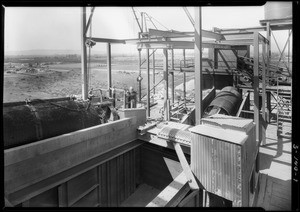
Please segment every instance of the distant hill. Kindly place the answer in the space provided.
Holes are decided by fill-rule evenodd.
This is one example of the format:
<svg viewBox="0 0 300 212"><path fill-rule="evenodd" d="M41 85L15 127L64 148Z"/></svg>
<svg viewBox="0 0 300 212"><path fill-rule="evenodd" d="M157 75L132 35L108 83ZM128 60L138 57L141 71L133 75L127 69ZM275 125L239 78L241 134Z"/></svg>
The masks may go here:
<svg viewBox="0 0 300 212"><path fill-rule="evenodd" d="M81 51L79 50L52 50L38 49L36 49L34 50L15 51L6 51L5 54L7 56L12 55L16 55L33 56L38 56L55 55L61 55L72 54L76 54L80 55L81 53ZM104 54L103 52L99 51L92 51L93 54L100 54L100 55Z"/></svg>

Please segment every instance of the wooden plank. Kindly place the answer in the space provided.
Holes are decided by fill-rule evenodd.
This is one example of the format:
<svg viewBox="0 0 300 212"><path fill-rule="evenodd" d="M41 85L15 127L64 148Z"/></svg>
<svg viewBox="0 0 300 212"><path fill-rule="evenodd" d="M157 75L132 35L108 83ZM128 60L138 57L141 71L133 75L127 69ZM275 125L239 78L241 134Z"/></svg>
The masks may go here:
<svg viewBox="0 0 300 212"><path fill-rule="evenodd" d="M5 167L5 188L8 193L10 193L18 190L66 170L70 168L93 158L120 146L128 142L135 140L136 126L132 125L128 125L129 128L125 128L108 134L103 134L92 139L83 139L83 142L68 146L68 148L62 148L47 154L37 155L37 156L15 164L10 165ZM74 136L66 138L66 142ZM64 143L64 140L60 141Z"/></svg>
<svg viewBox="0 0 300 212"><path fill-rule="evenodd" d="M168 207L176 206L184 197L188 192L190 189L185 175L183 172L166 187L163 191L159 193L157 197L152 200L146 207Z"/></svg>
<svg viewBox="0 0 300 212"><path fill-rule="evenodd" d="M132 118L126 118L112 122L87 128L66 134L46 139L36 142L16 147L8 149L4 151L4 165L7 166L16 163L44 154L49 153L56 150L88 140L95 138L99 136L121 130L121 129L130 127L130 126L135 124L137 122Z"/></svg>
<svg viewBox="0 0 300 212"><path fill-rule="evenodd" d="M69 206L71 206L75 204L80 200L86 196L91 192L95 190L97 188L98 188L99 185L97 184L93 185L92 187L85 191L77 197L73 201L69 203Z"/></svg>
<svg viewBox="0 0 300 212"><path fill-rule="evenodd" d="M14 204L18 204L35 196L47 190L63 183L99 165L126 152L137 147L144 143L140 141L133 141L135 142L129 143L111 151L93 159L74 167L70 169L48 178L42 181L10 194L8 194L8 199ZM106 185L106 177L103 184ZM104 175L107 172L104 170Z"/></svg>
<svg viewBox="0 0 300 212"><path fill-rule="evenodd" d="M188 180L189 185L192 190L199 190L199 187L192 171L191 170L190 165L188 163L182 150L180 144L179 144L175 142L172 144L174 144L175 150L179 159L181 165L186 176Z"/></svg>
<svg viewBox="0 0 300 212"><path fill-rule="evenodd" d="M178 205L178 207L182 207L186 206L187 202L188 203L199 194L199 190L196 190L192 192L181 201Z"/></svg>

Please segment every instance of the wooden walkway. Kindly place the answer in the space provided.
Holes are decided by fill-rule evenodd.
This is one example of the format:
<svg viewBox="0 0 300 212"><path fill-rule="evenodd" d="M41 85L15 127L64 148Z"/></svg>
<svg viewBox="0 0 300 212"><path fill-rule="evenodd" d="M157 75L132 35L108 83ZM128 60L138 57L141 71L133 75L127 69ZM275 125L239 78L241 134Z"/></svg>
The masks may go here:
<svg viewBox="0 0 300 212"><path fill-rule="evenodd" d="M266 132L266 145L260 146L260 168L259 191L256 206L264 208L265 210L280 211L286 211L291 210L291 160L292 162L291 147L292 149L291 139L283 138L277 138L277 128L276 123L272 123L268 125Z"/></svg>

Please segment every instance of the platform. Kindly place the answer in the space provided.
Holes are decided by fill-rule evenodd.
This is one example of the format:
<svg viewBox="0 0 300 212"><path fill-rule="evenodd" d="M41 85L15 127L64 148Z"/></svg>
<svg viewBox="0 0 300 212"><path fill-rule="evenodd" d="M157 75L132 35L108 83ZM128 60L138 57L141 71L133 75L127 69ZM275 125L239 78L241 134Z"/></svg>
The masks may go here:
<svg viewBox="0 0 300 212"><path fill-rule="evenodd" d="M266 145L260 146L260 174L259 191L256 206L264 208L265 210L269 210L286 211L291 210L291 166L292 156L291 152L292 144L291 139L283 138L277 138L277 129L276 122L268 125L266 132Z"/></svg>

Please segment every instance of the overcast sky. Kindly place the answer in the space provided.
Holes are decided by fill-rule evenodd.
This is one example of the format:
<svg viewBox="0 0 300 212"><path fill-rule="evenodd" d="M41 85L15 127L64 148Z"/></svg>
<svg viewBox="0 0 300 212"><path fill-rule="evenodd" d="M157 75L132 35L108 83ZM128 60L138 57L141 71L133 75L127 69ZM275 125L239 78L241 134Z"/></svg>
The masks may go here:
<svg viewBox="0 0 300 212"><path fill-rule="evenodd" d="M5 7L5 51L20 51L37 49L56 50L80 50L81 46L80 34L81 36L80 26L81 8L77 7L31 7ZM131 7L97 7L93 16L92 33L93 37L114 38L118 39L129 38L137 38L138 26L134 18ZM253 27L259 26L259 20L264 19L264 6L254 7L245 6L247 7L202 7L202 28L210 31L213 27L224 28ZM163 30L170 29L182 31L193 31L193 28L182 7L134 7L139 12L146 12L153 18L154 22L158 28ZM126 47L124 45L115 45L112 50L121 53L136 51L134 46ZM287 37L288 31L276 33L284 39L278 39L278 44L282 47ZM96 45L94 49L97 51L105 50L104 45ZM188 8L194 18L194 8L188 7ZM149 27L154 28L148 21L147 23ZM272 45L272 50L276 50L276 46ZM87 7L87 12L91 9Z"/></svg>

